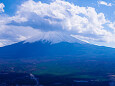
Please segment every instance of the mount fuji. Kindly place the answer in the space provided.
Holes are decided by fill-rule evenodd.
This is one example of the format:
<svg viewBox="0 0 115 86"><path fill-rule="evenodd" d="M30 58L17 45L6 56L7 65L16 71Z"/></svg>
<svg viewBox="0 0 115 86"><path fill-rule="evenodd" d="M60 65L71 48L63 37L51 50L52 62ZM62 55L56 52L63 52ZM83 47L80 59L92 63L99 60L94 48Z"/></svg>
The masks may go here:
<svg viewBox="0 0 115 86"><path fill-rule="evenodd" d="M73 42L64 41L64 42L51 43L51 41L41 40L33 42L28 42L26 41L25 43L25 41L17 43L3 47L0 48L0 58L20 58L37 57L51 57L62 56L60 57L67 56L77 56L82 58L83 57L101 57L99 58L106 57L115 57L115 49L113 48L106 47L102 46L98 46L82 42L82 41L77 40Z"/></svg>

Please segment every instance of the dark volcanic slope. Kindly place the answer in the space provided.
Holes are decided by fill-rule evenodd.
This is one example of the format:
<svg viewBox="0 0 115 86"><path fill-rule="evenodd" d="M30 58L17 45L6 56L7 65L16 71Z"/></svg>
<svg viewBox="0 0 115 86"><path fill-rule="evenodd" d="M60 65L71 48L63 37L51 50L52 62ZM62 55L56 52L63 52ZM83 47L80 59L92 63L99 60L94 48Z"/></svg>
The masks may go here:
<svg viewBox="0 0 115 86"><path fill-rule="evenodd" d="M36 57L49 56L47 57L51 56L49 57L54 56L75 56L90 57L115 57L115 50L114 48L102 47L88 44L72 43L63 42L55 44L51 44L47 42L43 42L39 41L40 42L28 43L24 43L22 42L15 44L4 47L1 47L0 50L0 58L15 58Z"/></svg>

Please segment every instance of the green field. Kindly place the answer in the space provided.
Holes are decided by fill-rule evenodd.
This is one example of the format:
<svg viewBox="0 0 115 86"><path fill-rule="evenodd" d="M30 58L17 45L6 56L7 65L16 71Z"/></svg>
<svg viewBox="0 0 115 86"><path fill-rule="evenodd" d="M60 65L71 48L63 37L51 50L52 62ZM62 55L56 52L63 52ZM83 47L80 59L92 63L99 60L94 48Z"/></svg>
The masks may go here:
<svg viewBox="0 0 115 86"><path fill-rule="evenodd" d="M114 59L112 60L108 60L108 58L105 58L104 62L102 59L98 58L85 58L77 57L73 57L67 56L69 57L55 57L55 60L53 57L49 58L50 57L36 58L20 59L14 60L16 59L1 59L0 66L0 71L3 72L19 72L24 73L24 72L28 73L32 73L36 75L47 75L62 76L66 76L72 78L90 79L101 80L107 80L110 78L107 76L112 75L114 75L115 71L115 66Z"/></svg>

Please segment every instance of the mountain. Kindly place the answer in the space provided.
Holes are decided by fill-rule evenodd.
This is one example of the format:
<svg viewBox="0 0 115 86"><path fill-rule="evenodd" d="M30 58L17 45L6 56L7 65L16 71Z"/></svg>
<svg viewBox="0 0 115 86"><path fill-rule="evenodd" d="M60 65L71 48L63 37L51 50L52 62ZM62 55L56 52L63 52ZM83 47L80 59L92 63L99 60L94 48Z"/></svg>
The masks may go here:
<svg viewBox="0 0 115 86"><path fill-rule="evenodd" d="M7 46L3 47L0 48L0 58L20 58L37 57L51 57L62 56L60 57L66 56L87 57L110 57L108 58L113 57L115 57L115 49L113 48L106 47L102 46L98 46L85 43L73 43L63 42L52 44L50 42L42 41L36 41L38 42L31 43L27 42L29 43L22 42Z"/></svg>

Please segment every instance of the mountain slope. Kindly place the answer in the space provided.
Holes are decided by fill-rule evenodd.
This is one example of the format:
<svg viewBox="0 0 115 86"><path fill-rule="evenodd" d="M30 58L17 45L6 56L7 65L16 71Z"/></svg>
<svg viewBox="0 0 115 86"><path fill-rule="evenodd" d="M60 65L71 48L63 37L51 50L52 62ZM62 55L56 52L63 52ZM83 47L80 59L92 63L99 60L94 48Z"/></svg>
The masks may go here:
<svg viewBox="0 0 115 86"><path fill-rule="evenodd" d="M115 57L115 49L113 48L103 47L87 44L74 43L62 42L54 44L52 44L48 42L38 41L39 42L30 43L26 43L22 42L15 44L3 47L0 48L0 58L21 58L36 57L47 57L62 56L71 56L86 57Z"/></svg>

